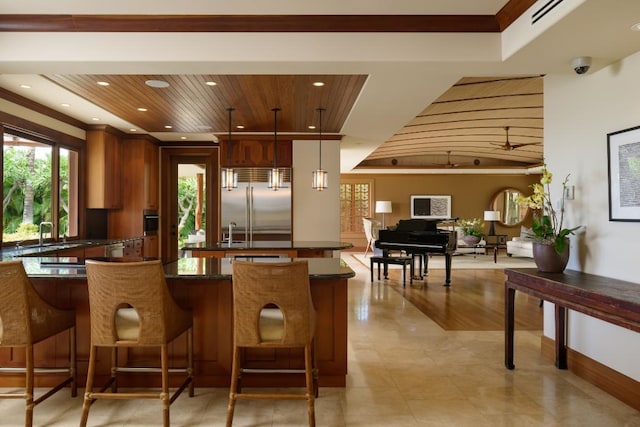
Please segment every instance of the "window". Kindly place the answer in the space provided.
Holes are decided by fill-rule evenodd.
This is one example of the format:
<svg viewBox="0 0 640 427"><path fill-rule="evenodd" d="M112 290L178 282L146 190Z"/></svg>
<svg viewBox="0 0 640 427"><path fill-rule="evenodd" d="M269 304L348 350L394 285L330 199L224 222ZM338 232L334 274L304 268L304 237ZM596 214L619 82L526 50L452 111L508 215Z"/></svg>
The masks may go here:
<svg viewBox="0 0 640 427"><path fill-rule="evenodd" d="M9 131L4 133L3 144L3 242L19 242L38 239L40 223L50 223L56 226L43 225L44 238L51 239L78 235L78 152L60 147L54 144ZM57 229L57 237L53 232Z"/></svg>
<svg viewBox="0 0 640 427"><path fill-rule="evenodd" d="M369 180L343 179L340 185L340 200L341 222L341 233L350 234L364 233L362 218L367 217L371 217L371 196L373 192L373 183Z"/></svg>

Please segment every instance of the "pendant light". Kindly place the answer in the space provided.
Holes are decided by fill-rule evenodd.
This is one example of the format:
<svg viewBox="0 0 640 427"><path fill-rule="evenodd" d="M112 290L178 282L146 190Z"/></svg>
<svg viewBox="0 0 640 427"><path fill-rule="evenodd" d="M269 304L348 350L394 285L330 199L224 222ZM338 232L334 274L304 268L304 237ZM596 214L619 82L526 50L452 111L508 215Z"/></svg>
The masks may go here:
<svg viewBox="0 0 640 427"><path fill-rule="evenodd" d="M234 171L231 165L232 151L232 114L233 108L230 107L227 109L228 113L228 130L227 153L227 167L222 170L222 178L221 176L222 188L228 189L226 191L232 191L232 189L237 188L238 182L238 173Z"/></svg>
<svg viewBox="0 0 640 427"><path fill-rule="evenodd" d="M273 108L272 110L274 113L274 164L273 168L269 172L268 187L276 191L283 186L283 171L277 167L277 155L278 151L277 146L277 115L281 108Z"/></svg>
<svg viewBox="0 0 640 427"><path fill-rule="evenodd" d="M318 169L312 172L312 188L318 191L322 191L328 188L328 175L327 171L322 169L322 115L325 110L324 108L318 108L317 110L319 113L319 165Z"/></svg>

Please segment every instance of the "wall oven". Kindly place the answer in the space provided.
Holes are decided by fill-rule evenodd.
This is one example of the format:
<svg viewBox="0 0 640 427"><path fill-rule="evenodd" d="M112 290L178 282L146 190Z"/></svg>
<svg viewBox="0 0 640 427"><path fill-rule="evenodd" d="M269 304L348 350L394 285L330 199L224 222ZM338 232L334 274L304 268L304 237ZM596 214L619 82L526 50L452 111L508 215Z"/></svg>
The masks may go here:
<svg viewBox="0 0 640 427"><path fill-rule="evenodd" d="M159 226L159 216L157 211L147 211L145 210L143 214L143 231L144 235L157 235Z"/></svg>

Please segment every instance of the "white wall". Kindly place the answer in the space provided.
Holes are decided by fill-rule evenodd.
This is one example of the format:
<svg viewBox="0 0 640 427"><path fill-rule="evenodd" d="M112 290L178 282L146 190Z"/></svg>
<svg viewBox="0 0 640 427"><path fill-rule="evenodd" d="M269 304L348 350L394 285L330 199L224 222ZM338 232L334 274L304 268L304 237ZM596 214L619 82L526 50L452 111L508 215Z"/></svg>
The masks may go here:
<svg viewBox="0 0 640 427"><path fill-rule="evenodd" d="M559 196L559 187L566 174L571 174L569 183L575 185L575 200L566 202L566 226L585 225L579 235L572 237L570 262L568 268L637 283L640 292L640 252L637 243L640 239L640 222L609 222L608 188L607 134L640 125L640 52L621 61L596 73L579 76L574 74L548 75L545 79L544 119L545 123L544 145L545 159L550 171L554 173L552 192ZM573 349L635 379L640 381L640 334L570 311L568 333L568 345ZM545 304L544 335L554 338L553 305Z"/></svg>
<svg viewBox="0 0 640 427"><path fill-rule="evenodd" d="M328 189L322 191L312 190L312 171L317 169L319 165L318 158L319 150L318 141L301 140L293 142L293 237L295 241L340 241L340 212L339 195L340 173L340 142L333 140L322 142L322 168L328 171Z"/></svg>

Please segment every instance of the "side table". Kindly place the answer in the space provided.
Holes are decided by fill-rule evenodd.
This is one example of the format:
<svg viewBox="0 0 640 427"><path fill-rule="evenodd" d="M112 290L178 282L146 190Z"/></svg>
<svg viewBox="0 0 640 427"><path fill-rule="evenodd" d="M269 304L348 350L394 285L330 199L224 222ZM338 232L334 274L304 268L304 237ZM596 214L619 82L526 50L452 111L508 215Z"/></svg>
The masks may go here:
<svg viewBox="0 0 640 427"><path fill-rule="evenodd" d="M497 235L487 235L483 237L486 242L485 248L489 249L492 248L493 250L494 263L497 263L497 257L499 249L502 248L506 250L506 243L509 236L501 234Z"/></svg>

